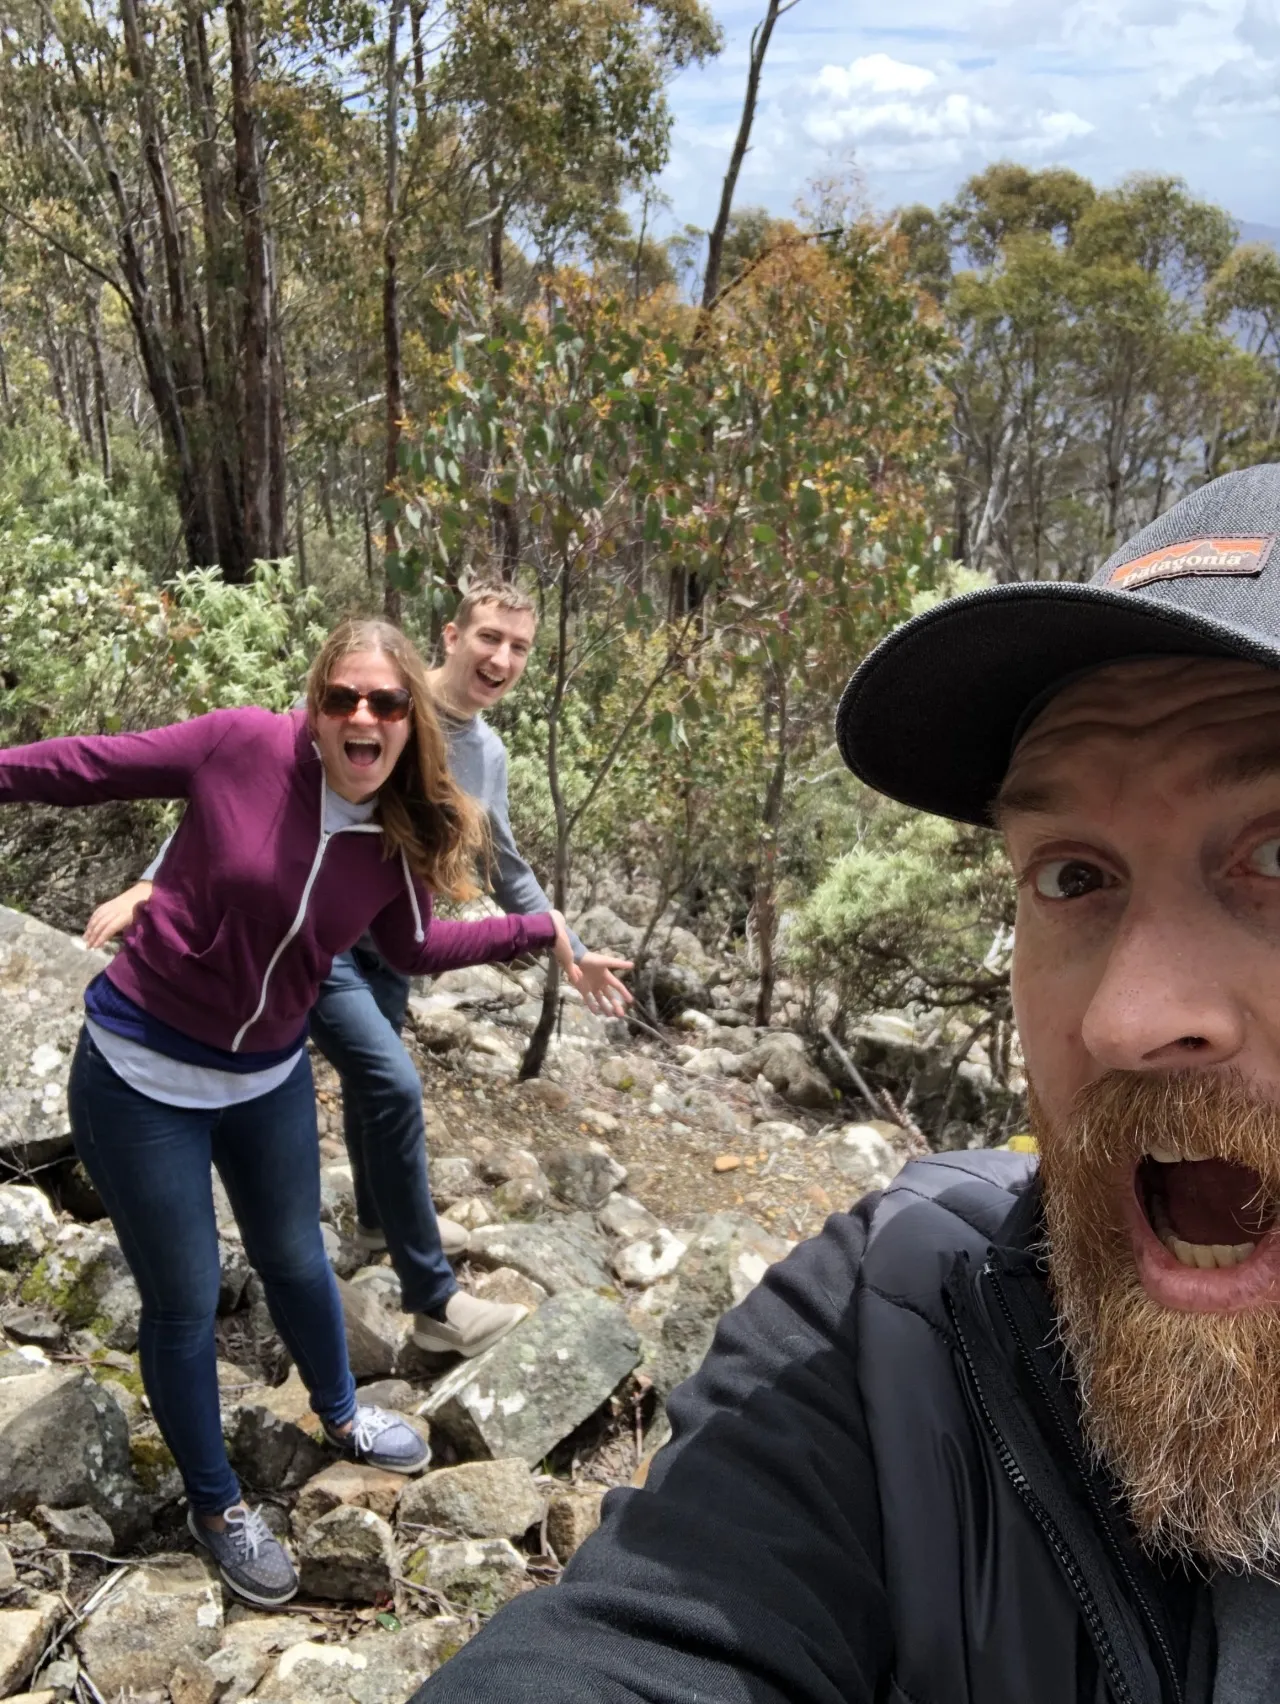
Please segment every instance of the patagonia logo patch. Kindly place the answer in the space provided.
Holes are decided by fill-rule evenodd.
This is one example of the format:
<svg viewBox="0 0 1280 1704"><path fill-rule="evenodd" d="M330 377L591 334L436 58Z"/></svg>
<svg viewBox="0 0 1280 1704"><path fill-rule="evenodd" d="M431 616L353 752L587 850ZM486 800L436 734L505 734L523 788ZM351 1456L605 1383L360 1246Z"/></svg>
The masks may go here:
<svg viewBox="0 0 1280 1704"><path fill-rule="evenodd" d="M1110 575L1109 584L1132 591L1155 581L1192 576L1251 576L1259 574L1265 567L1275 543L1275 535L1250 537L1203 538L1164 547L1120 565Z"/></svg>

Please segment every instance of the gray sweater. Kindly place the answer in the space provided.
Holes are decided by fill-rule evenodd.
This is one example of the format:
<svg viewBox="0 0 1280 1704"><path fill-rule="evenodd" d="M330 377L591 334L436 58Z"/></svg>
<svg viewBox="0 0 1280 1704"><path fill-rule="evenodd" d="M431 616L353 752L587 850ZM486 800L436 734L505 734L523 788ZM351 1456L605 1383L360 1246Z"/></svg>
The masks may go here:
<svg viewBox="0 0 1280 1704"><path fill-rule="evenodd" d="M440 721L447 740L450 767L460 788L484 807L489 819L493 856L490 872L495 900L506 913L521 915L545 913L553 908L533 871L516 846L509 818L507 753L500 737L477 715L461 722L441 712ZM143 874L143 880L154 880L172 836L165 841ZM571 929L569 935L576 961L581 960L587 949ZM360 945L372 947L368 937Z"/></svg>

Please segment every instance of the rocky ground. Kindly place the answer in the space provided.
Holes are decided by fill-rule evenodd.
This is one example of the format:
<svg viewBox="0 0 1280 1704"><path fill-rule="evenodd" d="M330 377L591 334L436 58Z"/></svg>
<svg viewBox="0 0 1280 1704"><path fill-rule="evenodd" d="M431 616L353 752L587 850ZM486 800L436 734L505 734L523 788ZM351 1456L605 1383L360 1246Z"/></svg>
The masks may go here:
<svg viewBox="0 0 1280 1704"><path fill-rule="evenodd" d="M261 1614L231 1603L186 1536L177 1474L149 1414L136 1363L138 1297L98 1197L69 1150L64 1089L83 987L105 960L57 930L1 908L0 915L0 1561L0 1698L113 1700L121 1694L175 1704L312 1699L397 1704L511 1595L551 1582L596 1522L604 1489L627 1481L666 1435L664 1398L702 1359L719 1317L831 1211L889 1180L921 1138L870 1110L788 1024L801 1016L784 987L780 1025L761 1032L749 1020L754 993L682 931L671 931L655 987L664 1030L643 1038L567 999L546 1076L518 1085L515 1070L541 994L541 971L486 968L444 976L413 1000L410 1041L423 1070L435 1196L473 1234L459 1279L478 1294L526 1302L531 1316L489 1353L464 1365L433 1364L412 1346L389 1265L363 1265L351 1237L355 1217L335 1078L316 1060L325 1235L342 1292L353 1367L365 1398L403 1413L431 1436L433 1468L414 1482L334 1461L272 1327L225 1198L216 1187L223 1274L219 1321L224 1429L236 1471L295 1552L303 1590L287 1613ZM886 1014L854 1032L855 1069L880 1085L939 1082L938 1056L909 1020ZM949 1102L977 1117L989 1088L980 1059L947 1076ZM600 906L579 923L593 943L631 947L634 926Z"/></svg>

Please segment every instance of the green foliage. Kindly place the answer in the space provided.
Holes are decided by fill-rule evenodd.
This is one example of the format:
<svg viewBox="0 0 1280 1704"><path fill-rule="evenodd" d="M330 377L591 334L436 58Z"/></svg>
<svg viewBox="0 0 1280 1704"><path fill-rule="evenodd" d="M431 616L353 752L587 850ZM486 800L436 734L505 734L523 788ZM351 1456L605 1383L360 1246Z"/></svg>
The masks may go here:
<svg viewBox="0 0 1280 1704"><path fill-rule="evenodd" d="M961 827L897 806L859 789L860 842L833 864L797 915L789 939L789 963L819 987L833 989L846 1019L873 1010L911 1005L954 1008L972 1014L1008 1010L1007 950L1012 926L1013 881L1001 843L993 833Z"/></svg>

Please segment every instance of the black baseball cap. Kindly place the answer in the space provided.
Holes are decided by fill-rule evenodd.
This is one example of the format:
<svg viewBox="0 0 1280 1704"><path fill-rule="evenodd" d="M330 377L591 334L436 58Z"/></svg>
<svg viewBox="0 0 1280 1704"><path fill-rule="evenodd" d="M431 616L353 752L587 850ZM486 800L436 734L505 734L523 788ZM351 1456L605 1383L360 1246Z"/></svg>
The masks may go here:
<svg viewBox="0 0 1280 1704"><path fill-rule="evenodd" d="M1280 464L1268 463L1219 477L1180 501L1112 554L1087 583L1029 582L997 586L948 600L910 620L882 641L853 673L838 707L835 733L846 764L864 782L901 802L963 822L985 825L1020 732L1060 686L1096 668L1134 658L1183 655L1248 660L1280 671Z"/></svg>

